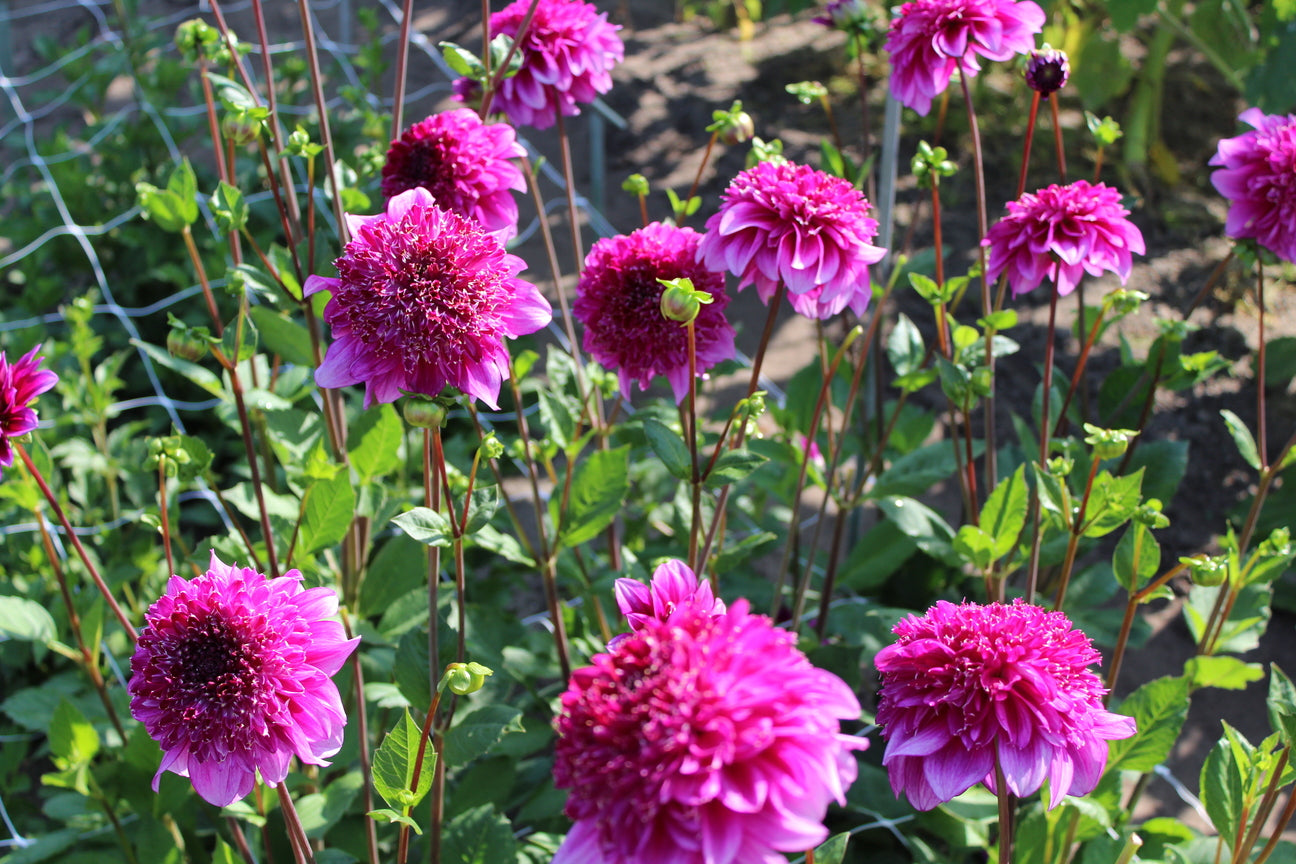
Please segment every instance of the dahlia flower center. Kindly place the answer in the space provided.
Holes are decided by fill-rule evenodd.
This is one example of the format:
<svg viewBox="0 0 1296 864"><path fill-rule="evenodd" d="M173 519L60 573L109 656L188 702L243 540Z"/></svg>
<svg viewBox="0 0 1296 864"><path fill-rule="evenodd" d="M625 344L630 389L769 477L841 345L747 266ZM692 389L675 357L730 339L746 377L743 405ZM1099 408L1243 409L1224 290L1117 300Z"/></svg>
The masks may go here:
<svg viewBox="0 0 1296 864"><path fill-rule="evenodd" d="M234 706L255 690L258 678L255 648L235 633L233 628L221 616L212 615L188 626L182 636L170 645L170 665L172 674L192 694L203 699L211 706Z"/></svg>
<svg viewBox="0 0 1296 864"><path fill-rule="evenodd" d="M427 189L442 207L447 208L459 203L460 189L458 182L463 172L459 170L461 166L453 151L451 144L443 139L431 140L424 139L411 144L405 158L409 161L402 172L411 178L417 178L418 184Z"/></svg>
<svg viewBox="0 0 1296 864"><path fill-rule="evenodd" d="M408 369L448 350L472 351L480 334L496 329L499 308L507 298L500 279L502 270L477 264L493 256L500 257L499 245L461 216L428 209L419 214L412 212L398 223L382 221L365 226L366 237L349 245L346 254L337 262L340 283L335 293L347 295L342 305L351 333L381 358L400 357ZM436 237L415 229L412 219L462 221L455 231L443 230Z"/></svg>

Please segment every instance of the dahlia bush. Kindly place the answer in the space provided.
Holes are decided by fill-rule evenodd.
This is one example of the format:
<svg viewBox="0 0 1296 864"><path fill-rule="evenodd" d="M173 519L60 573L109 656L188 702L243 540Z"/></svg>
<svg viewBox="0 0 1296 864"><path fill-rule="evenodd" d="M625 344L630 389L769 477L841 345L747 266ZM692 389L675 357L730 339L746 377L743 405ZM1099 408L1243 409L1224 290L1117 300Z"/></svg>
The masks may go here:
<svg viewBox="0 0 1296 864"><path fill-rule="evenodd" d="M1296 262L1296 118L1282 102L1284 13L1204 2L1154 9L991 0L838 1L760 19L760 4L679 6L679 22L642 3L519 0L469 22L417 4L360 10L344 39L324 28L348 11L304 6L289 33L268 5L209 0L200 19L151 25L141 9L77 47L30 32L58 3L0 16L58 75L6 67L6 226L0 254L0 864L411 864L862 864L883 861L1113 864L1290 861L1296 689L1259 638L1291 601L1296 344L1286 311ZM1241 123L1157 143L1149 106L1201 88L1222 105L1247 85ZM800 66L824 69L823 81L788 82L786 111L773 79ZM1218 82L1202 69L1264 57ZM1215 44L1215 31L1247 35L1246 47ZM99 25L125 11L91 6Z"/></svg>

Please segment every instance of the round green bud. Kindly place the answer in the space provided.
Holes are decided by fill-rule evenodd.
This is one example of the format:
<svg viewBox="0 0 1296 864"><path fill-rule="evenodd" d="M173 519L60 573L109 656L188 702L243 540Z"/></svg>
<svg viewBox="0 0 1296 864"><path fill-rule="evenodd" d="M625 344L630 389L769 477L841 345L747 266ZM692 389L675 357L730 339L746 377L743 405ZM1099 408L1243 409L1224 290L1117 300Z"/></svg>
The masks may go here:
<svg viewBox="0 0 1296 864"><path fill-rule="evenodd" d="M487 667L474 662L467 663L453 663L448 665L445 673L446 685L452 693L463 696L476 692L484 686L486 678L493 675L493 671Z"/></svg>
<svg viewBox="0 0 1296 864"><path fill-rule="evenodd" d="M447 414L447 410L445 406L434 400L419 396L411 395L404 400L402 407L402 412L406 421L411 427L431 429L444 427Z"/></svg>

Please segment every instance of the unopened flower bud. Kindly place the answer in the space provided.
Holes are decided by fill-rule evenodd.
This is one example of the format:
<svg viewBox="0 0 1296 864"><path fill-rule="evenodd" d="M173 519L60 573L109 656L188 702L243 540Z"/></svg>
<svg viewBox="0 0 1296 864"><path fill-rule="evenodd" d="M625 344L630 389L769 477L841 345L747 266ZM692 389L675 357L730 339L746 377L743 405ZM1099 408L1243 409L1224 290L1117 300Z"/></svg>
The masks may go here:
<svg viewBox="0 0 1296 864"><path fill-rule="evenodd" d="M1214 587L1224 584L1228 576L1228 562L1225 556L1212 557L1180 558L1181 563L1187 564L1190 577L1194 584L1203 587Z"/></svg>
<svg viewBox="0 0 1296 864"><path fill-rule="evenodd" d="M1069 476L1074 467L1074 461L1071 457L1065 456L1059 456L1048 459L1047 466L1048 473L1053 476L1061 478Z"/></svg>
<svg viewBox="0 0 1296 864"><path fill-rule="evenodd" d="M410 395L403 403L402 412L406 421L411 427L428 429L441 428L445 425L447 411L445 406L436 401L415 395Z"/></svg>
<svg viewBox="0 0 1296 864"><path fill-rule="evenodd" d="M237 145L242 146L253 144L259 139L261 132L261 123L251 119L244 115L228 113L222 118L221 125L222 134Z"/></svg>
<svg viewBox="0 0 1296 864"><path fill-rule="evenodd" d="M622 184L622 190L641 197L647 196L650 190L648 179L643 175L638 173L633 173Z"/></svg>
<svg viewBox="0 0 1296 864"><path fill-rule="evenodd" d="M720 137L725 144L732 146L750 140L754 135L754 120L746 111L739 111L733 118L732 122L728 124L722 129Z"/></svg>
<svg viewBox="0 0 1296 864"><path fill-rule="evenodd" d="M661 313L667 319L683 324L689 324L696 319L700 311L701 305L712 303L714 299L710 293L693 287L692 280L686 277L671 280L661 279L657 280L665 287L661 297Z"/></svg>
<svg viewBox="0 0 1296 864"><path fill-rule="evenodd" d="M169 355L191 362L199 361L207 352L207 343L196 337L186 329L171 329L168 334L166 344Z"/></svg>
<svg viewBox="0 0 1296 864"><path fill-rule="evenodd" d="M493 670L475 662L467 663L452 663L448 665L445 673L446 685L451 692L457 695L468 695L478 691L484 686L485 678L493 675Z"/></svg>
<svg viewBox="0 0 1296 864"><path fill-rule="evenodd" d="M1043 97L1047 97L1060 90L1067 82L1070 70L1068 58L1065 52L1045 44L1042 48L1029 51L1025 73L1026 83Z"/></svg>
<svg viewBox="0 0 1296 864"><path fill-rule="evenodd" d="M1086 423L1083 427L1088 434L1084 441L1093 447L1094 458L1100 461L1119 457L1124 455L1132 438L1139 433L1135 430L1128 430L1118 429L1108 430Z"/></svg>
<svg viewBox="0 0 1296 864"><path fill-rule="evenodd" d="M493 431L480 443L479 450L482 456L489 460L497 459L505 453L505 447Z"/></svg>

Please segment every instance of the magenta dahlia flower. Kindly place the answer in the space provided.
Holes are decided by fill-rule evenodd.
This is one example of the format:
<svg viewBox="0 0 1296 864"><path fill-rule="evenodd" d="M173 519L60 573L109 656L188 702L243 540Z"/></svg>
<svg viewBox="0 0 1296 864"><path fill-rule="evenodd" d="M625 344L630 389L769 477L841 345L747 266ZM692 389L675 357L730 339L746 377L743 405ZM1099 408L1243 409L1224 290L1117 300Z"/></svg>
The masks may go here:
<svg viewBox="0 0 1296 864"><path fill-rule="evenodd" d="M1267 115L1258 108L1249 108L1238 119L1255 128L1241 135L1221 140L1210 164L1222 167L1212 174L1212 182L1217 190L1231 201L1225 231L1234 238L1252 238L1283 260L1296 262L1296 115Z"/></svg>
<svg viewBox="0 0 1296 864"><path fill-rule="evenodd" d="M617 579L614 588L618 607L627 620L632 632L643 630L652 620L667 621L681 608L692 608L717 618L727 611L723 601L715 597L710 583L705 580L699 581L696 575L684 562L673 560L662 563L655 569L649 586L631 578Z"/></svg>
<svg viewBox="0 0 1296 864"><path fill-rule="evenodd" d="M839 720L857 720L861 707L841 679L814 666L797 650L795 633L775 628L767 618L749 613L746 600L738 600L721 615L694 603L679 604L667 617L646 617L638 628L573 674L556 725L555 784L571 790L565 810L575 823L552 863L564 864L783 864L781 852L811 849L828 836L822 822L829 801L842 802L857 773L852 750L865 748L868 741L839 733Z"/></svg>
<svg viewBox="0 0 1296 864"><path fill-rule="evenodd" d="M336 262L337 278L311 276L305 282L304 295L328 289L333 293L323 312L335 338L315 376L320 387L333 388L365 383L365 407L395 401L404 391L435 396L448 384L496 408L500 383L508 371L509 356L502 340L541 330L552 318L551 307L533 284L515 277L526 265L521 259L505 252L498 239L473 220L438 207L427 190L420 187L400 194L388 202L386 213L368 217L346 215L352 238Z"/></svg>
<svg viewBox="0 0 1296 864"><path fill-rule="evenodd" d="M728 270L740 278L739 289L754 282L761 299L768 304L781 283L786 286L793 308L803 316L826 319L849 307L859 316L866 310L871 294L868 266L881 260L887 251L871 244L879 224L868 215L869 203L848 181L801 164L763 162L738 174L725 190L721 209L706 222L707 231L698 250L698 260L715 270Z"/></svg>
<svg viewBox="0 0 1296 864"><path fill-rule="evenodd" d="M900 7L899 14L891 23L886 49L892 66L891 91L898 101L925 116L933 99L944 91L955 71L973 78L980 70L978 56L994 61L1004 61L1035 48L1034 36L1041 32L1046 16L1037 4L1028 0L911 0Z"/></svg>
<svg viewBox="0 0 1296 864"><path fill-rule="evenodd" d="M30 406L37 396L51 389L59 379L54 372L39 368L43 358L36 353L41 349L38 345L11 365L8 361L4 351L0 351L0 468L12 466L14 457L10 439L24 435L36 429L38 422L37 412Z"/></svg>
<svg viewBox="0 0 1296 864"><path fill-rule="evenodd" d="M303 590L297 569L271 580L251 569L222 564L213 551L208 572L190 581L173 575L164 594L149 609L131 664L131 712L165 751L152 785L156 792L165 770L190 779L201 798L223 807L251 793L258 773L268 785L284 781L293 755L306 764L323 765L340 749L346 720L338 691L332 680L360 639L346 640L342 625L332 619L339 607L334 591L323 587Z"/></svg>
<svg viewBox="0 0 1296 864"><path fill-rule="evenodd" d="M667 377L678 404L687 396L689 371L686 327L661 315L660 303L664 287L657 279L690 278L695 289L707 291L714 302L702 305L694 324L697 368L699 374L735 354L734 331L723 313L730 299L724 290L724 276L697 262L696 254L702 237L691 229L652 223L630 234L601 239L594 244L586 258L571 311L584 326L583 348L603 365L618 372L622 394L628 397L636 380L643 391L658 374Z"/></svg>
<svg viewBox="0 0 1296 864"><path fill-rule="evenodd" d="M903 792L914 807L928 811L982 781L993 790L996 755L1010 792L1020 797L1034 793L1047 778L1050 785L1050 810L1066 795L1085 795L1097 785L1106 764L1109 741L1127 738L1136 732L1134 719L1103 709L1104 686L1089 667L1102 659L1086 637L1061 612L1050 612L1017 599L1012 605L939 602L921 617L910 615L893 628L898 640L877 653L874 663L883 678L876 718L887 744L883 760L896 796Z"/></svg>
<svg viewBox="0 0 1296 864"><path fill-rule="evenodd" d="M624 58L624 45L616 32L620 27L608 23L606 13L599 13L594 5L578 0L539 0L530 24L519 45L521 67L517 74L503 80L493 98L492 107L506 114L512 124L544 129L553 125L559 112L566 117L579 114L578 103L588 103L612 88L610 70ZM516 0L490 17L489 30L492 35L516 36L532 0Z"/></svg>
<svg viewBox="0 0 1296 864"><path fill-rule="evenodd" d="M1141 231L1128 219L1118 191L1101 183L1093 184L1080 180L1064 186L1054 184L1007 204L1008 214L991 227L982 243L990 251L986 274L992 282L1005 272L1014 295L1027 293L1047 278L1054 282L1060 295L1069 294L1086 272L1096 276L1107 270L1117 275L1124 285L1131 271L1133 253L1144 254L1145 246Z"/></svg>
<svg viewBox="0 0 1296 864"><path fill-rule="evenodd" d="M521 171L512 160L526 157L526 151L516 140L513 128L506 124L486 124L469 108L461 108L430 116L408 128L390 145L382 171L382 192L388 199L418 187L427 189L441 208L475 219L489 232L501 232L501 239L506 240L517 234L518 206L510 191L525 191L526 185Z"/></svg>

